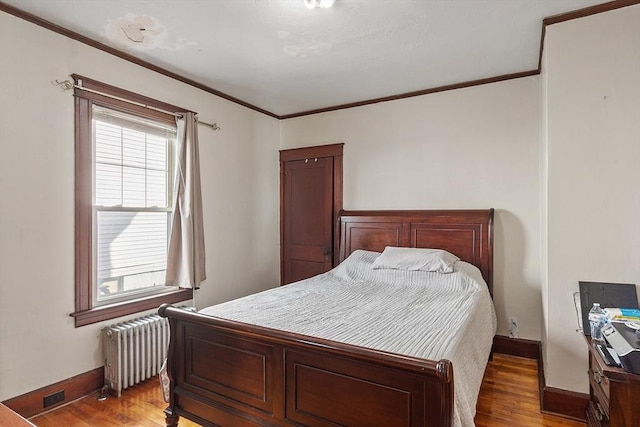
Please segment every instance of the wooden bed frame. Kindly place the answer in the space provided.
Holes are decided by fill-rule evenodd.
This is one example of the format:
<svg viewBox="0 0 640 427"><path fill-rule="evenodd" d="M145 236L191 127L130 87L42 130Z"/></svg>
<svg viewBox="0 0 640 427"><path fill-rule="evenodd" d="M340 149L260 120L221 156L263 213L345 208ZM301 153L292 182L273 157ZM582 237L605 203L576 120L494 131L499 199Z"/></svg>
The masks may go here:
<svg viewBox="0 0 640 427"><path fill-rule="evenodd" d="M207 316L164 305L159 310L160 315L169 318L171 337L168 353L168 370L171 391L169 407L165 410L167 427L177 426L180 415L206 426L431 426L451 426L454 402L453 367L449 360L434 361L399 355ZM343 211L340 217L340 261L357 249L382 251L385 246L425 247L444 249L479 267L492 292L492 237L493 209L485 210L399 211Z"/></svg>

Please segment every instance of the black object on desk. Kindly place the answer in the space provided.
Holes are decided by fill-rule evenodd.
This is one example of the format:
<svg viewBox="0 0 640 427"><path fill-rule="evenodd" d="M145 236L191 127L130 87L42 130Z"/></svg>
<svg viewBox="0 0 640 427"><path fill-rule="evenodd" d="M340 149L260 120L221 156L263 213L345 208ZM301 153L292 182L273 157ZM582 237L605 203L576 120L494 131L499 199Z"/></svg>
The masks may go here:
<svg viewBox="0 0 640 427"><path fill-rule="evenodd" d="M590 336L590 329L589 325L588 314L594 303L599 303L601 308L639 308L635 284L627 284L579 281L582 321L582 328L585 336Z"/></svg>

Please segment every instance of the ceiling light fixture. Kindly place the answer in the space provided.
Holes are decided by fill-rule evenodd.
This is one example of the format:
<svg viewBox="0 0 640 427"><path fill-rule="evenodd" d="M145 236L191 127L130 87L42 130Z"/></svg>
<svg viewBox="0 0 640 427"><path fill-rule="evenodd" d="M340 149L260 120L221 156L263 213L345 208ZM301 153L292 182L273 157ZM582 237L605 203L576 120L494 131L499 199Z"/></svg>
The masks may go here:
<svg viewBox="0 0 640 427"><path fill-rule="evenodd" d="M335 2L335 0L304 0L305 5L308 9L321 8L328 8L332 7Z"/></svg>

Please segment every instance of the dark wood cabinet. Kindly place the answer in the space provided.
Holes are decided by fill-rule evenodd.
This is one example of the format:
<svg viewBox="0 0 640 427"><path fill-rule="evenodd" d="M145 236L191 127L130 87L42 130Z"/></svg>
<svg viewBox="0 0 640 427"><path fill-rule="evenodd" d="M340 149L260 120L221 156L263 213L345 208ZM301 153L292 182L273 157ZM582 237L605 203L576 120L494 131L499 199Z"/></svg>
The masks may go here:
<svg viewBox="0 0 640 427"><path fill-rule="evenodd" d="M590 337L586 337L589 349L589 367L590 399L587 409L587 426L592 427L633 427L640 426L640 375L629 373L622 369L606 365L598 351L594 346Z"/></svg>

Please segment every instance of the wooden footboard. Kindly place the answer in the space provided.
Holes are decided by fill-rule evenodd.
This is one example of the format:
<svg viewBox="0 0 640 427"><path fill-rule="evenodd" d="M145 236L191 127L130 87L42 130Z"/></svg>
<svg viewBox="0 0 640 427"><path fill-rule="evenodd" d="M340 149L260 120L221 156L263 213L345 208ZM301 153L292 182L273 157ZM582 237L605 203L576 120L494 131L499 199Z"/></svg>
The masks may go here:
<svg viewBox="0 0 640 427"><path fill-rule="evenodd" d="M168 370L171 383L170 405L166 410L168 426L176 426L179 415L204 425L229 426L420 426L439 427L450 426L453 412L453 367L448 360L433 361L407 357L220 319L164 305L158 310L160 315L169 319L171 335L168 357Z"/></svg>

